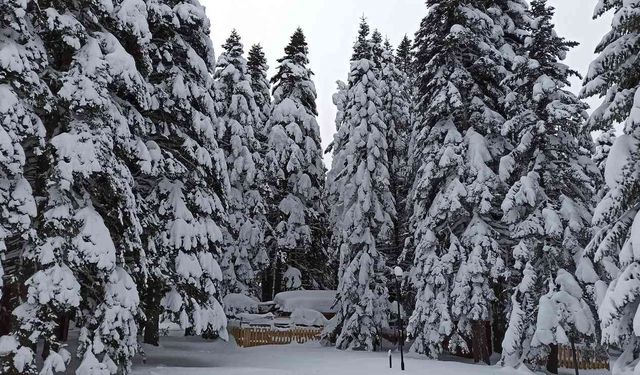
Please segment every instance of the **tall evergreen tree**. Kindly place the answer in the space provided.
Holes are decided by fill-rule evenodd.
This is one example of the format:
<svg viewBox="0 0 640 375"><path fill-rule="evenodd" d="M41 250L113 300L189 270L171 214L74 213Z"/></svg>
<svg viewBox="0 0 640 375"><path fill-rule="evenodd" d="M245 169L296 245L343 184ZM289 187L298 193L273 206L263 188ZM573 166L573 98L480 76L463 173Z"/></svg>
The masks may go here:
<svg viewBox="0 0 640 375"><path fill-rule="evenodd" d="M146 66L140 53L149 39L145 9L138 7L121 13L121 4L112 7L101 3L75 4L45 2L28 10L28 15L39 18L36 41L42 40L48 56L49 68L45 80L56 91L55 106L45 122L49 146L40 171L42 184L42 215L38 217L37 236L24 254L25 263L36 272L24 283L28 286L26 301L14 311L18 325L17 335L20 346L15 353L26 372L35 371L35 358L25 354L29 347L40 339L44 340L46 357L40 372L46 374L64 370L67 355L54 332L61 315L75 312L77 321L82 325L77 355L82 358L79 370L128 372L137 349L138 291L132 277L142 258L141 230L132 172L142 161L143 148L137 140L139 110L148 108L150 101L144 78L136 65Z"/></svg>
<svg viewBox="0 0 640 375"><path fill-rule="evenodd" d="M436 358L442 353L444 340L449 338L449 349L469 350L463 337L472 336L479 348L476 359L489 360L485 344L483 321L489 320L494 297L492 287L494 281L504 273L504 263L499 246L500 233L495 230L498 203L503 189L497 175L497 160L504 152L504 143L499 131L505 118L499 113L504 93L499 83L505 78L504 58L498 49L502 42L497 36L498 27L490 15L484 12L485 4L480 1L442 1L431 0L427 2L429 12L416 35L416 63L422 71L417 79L420 102L421 122L414 127L411 144L414 180L410 196L412 209L411 230L414 234L408 252L415 254L410 279L417 290L416 306L410 319L408 332L415 340L411 350Z"/></svg>
<svg viewBox="0 0 640 375"><path fill-rule="evenodd" d="M247 65L239 35L234 30L223 46L224 51L218 60L214 74L216 107L220 131L220 144L225 153L231 188L229 193L228 228L223 234L226 242L221 266L224 274L225 291L258 296L258 284L256 278L269 261L265 244L265 234L267 225L265 200L263 196L265 176L262 171L264 162L260 153L262 148L255 134L259 131L261 123L261 112L255 100Z"/></svg>
<svg viewBox="0 0 640 375"><path fill-rule="evenodd" d="M45 129L41 118L49 114L52 108L52 96L47 84L42 78L48 62L45 48L34 27L32 14L27 12L28 2L20 1L5 1L0 4L0 205L0 278L0 300L5 301L11 296L8 289L20 284L25 279L21 274L29 271L18 267L18 256L31 242L34 237L34 219L37 213L35 194L37 171L37 155L42 153L45 136ZM34 362L27 360L35 356L32 347L31 335L42 326L36 325L0 339L5 344L4 357L0 356L0 372L4 374L27 373L36 371ZM22 357L26 359L24 366L16 365L13 359Z"/></svg>
<svg viewBox="0 0 640 375"><path fill-rule="evenodd" d="M36 182L37 156L43 152L45 129L40 117L48 114L51 110L52 97L47 85L41 78L48 63L44 46L35 31L31 15L27 13L28 3L17 1L7 1L0 4L0 99L0 140L0 204L3 208L0 212L0 299L3 292L3 275L11 283L18 282L17 264L10 265L11 273L3 272L3 264L9 255L13 260L25 244L25 238L32 228L32 221L36 214L36 205L33 189Z"/></svg>
<svg viewBox="0 0 640 375"><path fill-rule="evenodd" d="M227 196L230 189L224 153L218 145L212 75L215 65L212 43L209 37L210 24L203 7L195 0L176 1L163 0L149 4L149 28L152 36L149 48L152 69L149 75L149 82L153 89L153 106L147 114L151 120L146 143L149 150L153 179L145 185L145 203L151 216L147 221L147 254L149 270L143 293L147 323L144 338L157 343L157 323L160 318L177 323L189 333L226 336L226 318L219 302L222 274L218 262L222 255L223 236L222 229L226 223Z"/></svg>
<svg viewBox="0 0 640 375"><path fill-rule="evenodd" d="M411 110L412 102L410 81L407 75L397 66L395 57L390 44L387 40L383 47L382 59L380 73L380 96L382 103L383 119L387 126L388 155L391 190L395 202L396 212L393 235L390 242L383 251L386 257L387 264L392 268L397 265L399 257L403 249L406 236L406 227L408 223L405 207L409 188L408 183L408 137L411 127Z"/></svg>
<svg viewBox="0 0 640 375"><path fill-rule="evenodd" d="M516 243L512 252L515 262L514 279L518 281L511 297L512 304L507 332L503 344L502 364L516 367L523 363L535 364L549 355L549 348L594 334L594 319L588 304L588 297L574 277L577 268L574 260L580 257L591 236L590 226L592 197L594 192L593 180L598 174L590 158L590 150L582 147L581 141L587 106L567 89L570 77L577 74L561 62L567 52L577 44L557 36L552 23L553 9L548 7L545 0L534 0L531 4L531 30L524 47L525 55L514 61L513 74L506 82L512 90L506 103L510 117L503 130L517 146L500 161L500 178L512 186L502 205L505 220Z"/></svg>
<svg viewBox="0 0 640 375"><path fill-rule="evenodd" d="M638 238L640 218L638 211L640 196L638 192L640 155L638 145L640 138L640 90L640 79L632 67L637 66L637 57L640 52L640 45L634 42L640 35L640 16L637 11L640 6L640 1L602 0L596 4L595 16L599 17L608 12L614 13L610 30L596 48L597 56L590 66L581 96L587 97L596 95L602 97L602 103L593 113L589 121L590 130L608 131L616 123L624 123L624 134L616 139L609 153L605 169L606 193L599 203L594 213L593 224L599 229L588 248L595 271L591 273L595 287L603 343L624 351L612 366L613 373L632 372L640 356L640 331L634 322L638 307L636 301L639 293L637 271L640 261L638 257L640 242Z"/></svg>
<svg viewBox="0 0 640 375"><path fill-rule="evenodd" d="M398 46L396 53L396 65L402 72L408 76L412 76L412 74L415 70L413 60L412 42L407 35L405 35Z"/></svg>
<svg viewBox="0 0 640 375"><path fill-rule="evenodd" d="M339 194L332 209L338 225L334 230L334 241L340 252L339 281L336 305L339 310L324 333L337 336L336 346L341 349L374 350L379 344L379 333L387 324L388 307L384 257L378 248L379 244L389 243L392 236L395 208L389 180L389 170L390 166L387 141L387 127L384 121L380 93L379 69L373 59L374 42L368 38L369 26L363 18L354 50L349 78L349 86L344 103L344 117L337 136L341 141L334 145L334 159L332 169L332 191Z"/></svg>
<svg viewBox="0 0 640 375"><path fill-rule="evenodd" d="M248 73L251 78L251 87L254 93L254 99L260 111L260 125L261 127L256 135L259 139L268 135L268 131L263 127L267 124L271 111L271 84L268 78L267 74L269 67L261 44L254 44L249 51L247 62Z"/></svg>
<svg viewBox="0 0 640 375"><path fill-rule="evenodd" d="M325 168L323 162L319 127L316 120L317 112L315 100L317 96L312 78L313 73L308 67L308 46L302 30L297 28L285 50L285 56L278 60L277 74L271 80L273 87L273 108L267 127L269 129L267 162L272 170L269 183L274 191L272 206L275 210L271 215L271 224L273 228L276 248L271 251L272 266L277 267L279 256L284 255L284 263L288 268L301 270L303 286L307 288L318 288L327 282L328 272L325 268L327 259L325 234L326 228L326 210L322 199L324 192Z"/></svg>

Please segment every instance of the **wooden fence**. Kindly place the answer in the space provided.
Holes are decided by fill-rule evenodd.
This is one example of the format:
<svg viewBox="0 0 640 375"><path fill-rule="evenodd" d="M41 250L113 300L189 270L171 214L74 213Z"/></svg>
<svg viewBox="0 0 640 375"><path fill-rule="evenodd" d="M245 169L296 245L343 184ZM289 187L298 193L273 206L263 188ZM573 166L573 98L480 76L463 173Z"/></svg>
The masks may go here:
<svg viewBox="0 0 640 375"><path fill-rule="evenodd" d="M609 369L609 362L607 353L599 353L594 350L581 348L577 347L576 352L577 360L579 369L589 370L590 369ZM574 368L573 355L571 348L567 346L560 346L558 354L559 360L559 367L564 368Z"/></svg>
<svg viewBox="0 0 640 375"><path fill-rule="evenodd" d="M294 343L302 344L311 341L319 341L322 328L302 328L298 327L282 330L271 328L267 328L247 327L243 328L239 327L230 327L229 331L234 337L238 346L245 348L266 345L284 345Z"/></svg>

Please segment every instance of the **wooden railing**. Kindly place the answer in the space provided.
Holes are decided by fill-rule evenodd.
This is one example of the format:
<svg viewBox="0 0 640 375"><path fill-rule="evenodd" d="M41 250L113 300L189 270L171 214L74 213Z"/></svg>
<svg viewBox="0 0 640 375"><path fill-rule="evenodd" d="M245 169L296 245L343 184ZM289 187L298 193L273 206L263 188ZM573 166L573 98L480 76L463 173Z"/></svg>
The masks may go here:
<svg viewBox="0 0 640 375"><path fill-rule="evenodd" d="M284 345L294 343L302 344L311 341L319 341L322 328L308 328L296 327L288 329L265 328L255 327L239 327L235 326L229 328L229 332L235 339L238 346L245 348L266 345Z"/></svg>
<svg viewBox="0 0 640 375"><path fill-rule="evenodd" d="M578 368L586 370L591 369L609 369L609 362L606 353L600 353L600 355L593 350L581 348L576 348L576 352ZM559 363L559 367L564 368L574 368L573 355L571 348L567 346L560 346L558 354Z"/></svg>

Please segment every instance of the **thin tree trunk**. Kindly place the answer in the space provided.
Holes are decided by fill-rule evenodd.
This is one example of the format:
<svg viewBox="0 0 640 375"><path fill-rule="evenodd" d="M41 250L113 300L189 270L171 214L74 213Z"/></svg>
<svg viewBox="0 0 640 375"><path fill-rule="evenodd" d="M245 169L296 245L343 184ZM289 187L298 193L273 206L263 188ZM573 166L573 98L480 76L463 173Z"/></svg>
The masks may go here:
<svg viewBox="0 0 640 375"><path fill-rule="evenodd" d="M472 321L472 349L474 360L477 363L481 361L487 364L490 364L490 355L489 344L487 336L487 327L485 321Z"/></svg>
<svg viewBox="0 0 640 375"><path fill-rule="evenodd" d="M547 366L546 367L548 372L554 374L558 374L558 373L559 362L558 353L559 355L558 346L554 344L550 345L550 351L547 362Z"/></svg>
<svg viewBox="0 0 640 375"><path fill-rule="evenodd" d="M573 339L570 339L570 342L572 351L573 363L575 371L575 375L579 375L579 367L577 359L577 355L575 345L575 343Z"/></svg>
<svg viewBox="0 0 640 375"><path fill-rule="evenodd" d="M262 281L262 301L264 302L272 300L272 279L271 275L272 269L271 265L265 269L262 273L261 277Z"/></svg>

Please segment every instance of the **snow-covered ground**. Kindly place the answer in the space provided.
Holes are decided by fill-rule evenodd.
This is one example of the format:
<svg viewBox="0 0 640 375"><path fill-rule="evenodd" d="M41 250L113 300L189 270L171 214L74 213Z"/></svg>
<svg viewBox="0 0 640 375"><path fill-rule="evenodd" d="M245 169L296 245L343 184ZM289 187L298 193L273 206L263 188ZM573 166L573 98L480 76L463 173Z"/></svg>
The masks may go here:
<svg viewBox="0 0 640 375"><path fill-rule="evenodd" d="M376 375L399 374L399 353L393 353L394 368L389 370L387 353L383 352L370 353L366 352L340 351L333 348L322 347L319 343L310 343L302 345L266 346L250 348L238 348L231 337L229 344L222 341L207 341L194 337L169 336L161 338L161 347L145 346L146 356L146 364L139 359L134 366L134 375L286 375L290 374L301 375ZM409 356L405 358L406 369L404 375L522 375L528 372L504 369L499 367L478 365L449 361L435 361ZM580 371L585 375L607 375L607 371ZM562 374L572 374L572 370L563 370Z"/></svg>

